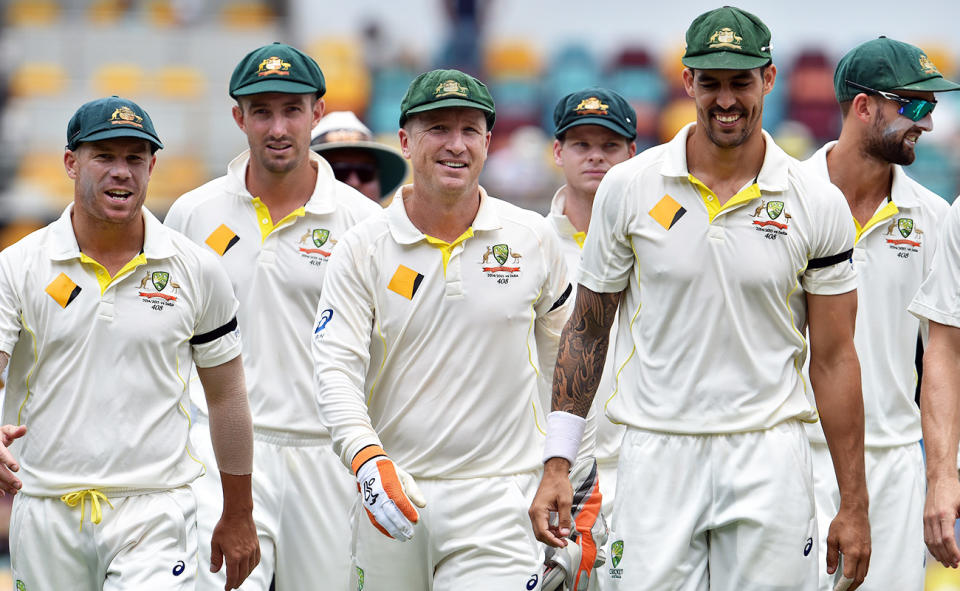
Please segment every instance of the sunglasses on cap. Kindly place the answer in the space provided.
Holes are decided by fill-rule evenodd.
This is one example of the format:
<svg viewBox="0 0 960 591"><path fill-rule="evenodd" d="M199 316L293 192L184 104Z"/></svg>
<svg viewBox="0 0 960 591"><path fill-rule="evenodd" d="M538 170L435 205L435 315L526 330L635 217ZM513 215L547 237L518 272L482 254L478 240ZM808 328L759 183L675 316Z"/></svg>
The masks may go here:
<svg viewBox="0 0 960 591"><path fill-rule="evenodd" d="M937 101L929 101L917 98L907 98L888 91L882 91L870 88L846 79L846 84L852 87L870 94L881 96L883 98L897 102L900 106L898 113L910 119L915 122L919 121L932 112L936 106Z"/></svg>
<svg viewBox="0 0 960 591"><path fill-rule="evenodd" d="M341 162L331 162L330 165L336 179L342 182L347 182L351 175L355 174L361 183L367 183L377 178L378 172L375 165L367 163Z"/></svg>

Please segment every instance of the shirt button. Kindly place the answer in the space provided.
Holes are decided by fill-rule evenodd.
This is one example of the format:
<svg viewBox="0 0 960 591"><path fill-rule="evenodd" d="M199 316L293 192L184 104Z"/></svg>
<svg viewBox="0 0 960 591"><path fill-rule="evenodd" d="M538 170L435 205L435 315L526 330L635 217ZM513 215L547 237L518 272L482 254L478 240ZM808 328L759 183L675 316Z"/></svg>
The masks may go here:
<svg viewBox="0 0 960 591"><path fill-rule="evenodd" d="M711 196L707 196L707 201L713 201L713 197Z"/></svg>
<svg viewBox="0 0 960 591"><path fill-rule="evenodd" d="M264 219L260 222L264 225L266 225L268 222L268 220Z"/></svg>

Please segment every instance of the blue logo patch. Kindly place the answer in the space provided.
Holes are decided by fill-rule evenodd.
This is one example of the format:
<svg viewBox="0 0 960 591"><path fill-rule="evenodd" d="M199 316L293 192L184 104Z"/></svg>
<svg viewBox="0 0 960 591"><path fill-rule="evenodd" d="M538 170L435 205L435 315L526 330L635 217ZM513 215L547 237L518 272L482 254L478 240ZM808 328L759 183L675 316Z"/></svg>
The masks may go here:
<svg viewBox="0 0 960 591"><path fill-rule="evenodd" d="M803 552L804 556L808 556L812 549L813 543L813 542L812 538L808 538L804 547L804 548Z"/></svg>
<svg viewBox="0 0 960 591"><path fill-rule="evenodd" d="M317 323L314 331L314 335L320 333L327 325L332 319L334 315L333 309L325 309L320 315L317 320Z"/></svg>
<svg viewBox="0 0 960 591"><path fill-rule="evenodd" d="M527 582L526 585L526 589L529 591L535 589L538 583L538 574L533 574Z"/></svg>
<svg viewBox="0 0 960 591"><path fill-rule="evenodd" d="M180 576L184 572L185 568L185 563L182 561L178 561L175 565L172 570L172 574L175 576Z"/></svg>

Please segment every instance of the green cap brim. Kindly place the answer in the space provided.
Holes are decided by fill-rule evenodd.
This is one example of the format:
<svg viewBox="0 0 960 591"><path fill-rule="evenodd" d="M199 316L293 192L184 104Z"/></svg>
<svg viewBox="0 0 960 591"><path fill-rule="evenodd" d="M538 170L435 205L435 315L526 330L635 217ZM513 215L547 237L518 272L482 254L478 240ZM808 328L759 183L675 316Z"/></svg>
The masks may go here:
<svg viewBox="0 0 960 591"><path fill-rule="evenodd" d="M628 130L616 122L608 118L585 116L578 118L574 121L560 128L555 131L555 137L559 136L571 128L582 125L597 125L608 129L622 136L630 141L634 141L636 136L636 130Z"/></svg>
<svg viewBox="0 0 960 591"><path fill-rule="evenodd" d="M246 96L255 94L268 93L272 92L290 94L309 94L318 93L318 89L309 85L287 80L273 79L254 83L241 88L234 91L233 96Z"/></svg>
<svg viewBox="0 0 960 591"><path fill-rule="evenodd" d="M443 108L460 107L473 108L482 111L489 117L494 111L473 101L459 98L450 98L424 104L410 109L405 114L409 115Z"/></svg>
<svg viewBox="0 0 960 591"><path fill-rule="evenodd" d="M929 92L943 92L960 90L960 84L958 84L940 77L936 77L918 82L898 87L892 90L924 91Z"/></svg>
<svg viewBox="0 0 960 591"><path fill-rule="evenodd" d="M98 141L108 139L123 137L129 137L143 139L148 141L157 149L162 149L164 145L156 138L148 133L132 127L127 126L98 132L78 139L73 142L78 146L83 143Z"/></svg>
<svg viewBox="0 0 960 591"><path fill-rule="evenodd" d="M696 69L709 70L717 69L722 70L726 69L733 70L746 70L753 69L765 66L771 62L771 58L749 56L733 52L721 51L697 56L683 57L681 61L687 67Z"/></svg>

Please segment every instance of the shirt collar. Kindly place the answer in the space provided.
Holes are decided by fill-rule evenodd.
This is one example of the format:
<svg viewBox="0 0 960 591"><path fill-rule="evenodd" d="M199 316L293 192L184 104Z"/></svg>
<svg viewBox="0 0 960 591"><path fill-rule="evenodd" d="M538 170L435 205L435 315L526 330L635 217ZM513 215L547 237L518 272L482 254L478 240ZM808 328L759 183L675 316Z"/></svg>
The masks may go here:
<svg viewBox="0 0 960 591"><path fill-rule="evenodd" d="M893 165L893 174L890 198L898 208L909 208L921 206L910 186L913 181L907 176L901 165ZM816 152L811 158L815 165L818 172L822 174L824 178L829 179L829 171L827 165L827 155L832 148L837 145L837 139L827 143Z"/></svg>
<svg viewBox="0 0 960 591"><path fill-rule="evenodd" d="M785 191L788 187L788 172L790 157L775 143L773 139L765 130L760 129L765 142L765 150L764 159L757 178L757 184L762 191L775 192ZM688 136L697 123L693 122L683 127L671 141L666 144L666 153L659 172L664 176L688 178L689 173L686 154Z"/></svg>
<svg viewBox="0 0 960 591"><path fill-rule="evenodd" d="M408 217L404 203L404 197L411 197L414 186L410 184L401 186L396 192L390 205L385 209L386 217L392 236L399 244L412 244L424 239L424 233L419 230ZM483 187L479 187L480 197L479 208L471 226L475 232L500 229L502 225L495 206Z"/></svg>
<svg viewBox="0 0 960 591"><path fill-rule="evenodd" d="M50 256L52 260L67 260L79 258L81 253L72 224L71 215L74 206L72 202L65 209L59 218L50 225L50 233L48 239L48 244L50 248ZM148 260L154 260L168 258L175 255L176 251L171 239L170 232L150 211L143 207L142 211L144 223L144 237L143 252Z"/></svg>
<svg viewBox="0 0 960 591"><path fill-rule="evenodd" d="M563 184L556 192L551 202L551 206L549 214L549 218L556 228L561 234L572 238L577 230L570 221L564 214L565 200L566 196L564 190L567 186Z"/></svg>
<svg viewBox="0 0 960 591"><path fill-rule="evenodd" d="M309 150L309 157L311 162L317 170L317 178L313 193L303 208L308 212L314 214L328 214L334 212L336 207L334 183L338 183L328 162L312 150ZM250 158L250 150L247 149L232 160L228 166L227 172L230 188L233 192L249 199L255 197L247 190L245 177Z"/></svg>

